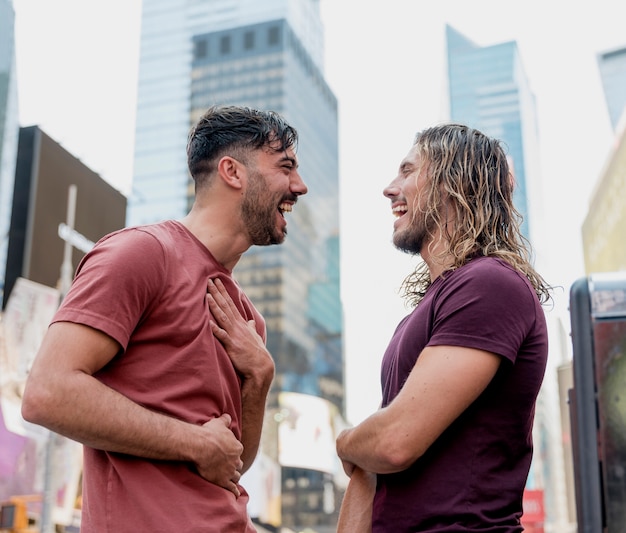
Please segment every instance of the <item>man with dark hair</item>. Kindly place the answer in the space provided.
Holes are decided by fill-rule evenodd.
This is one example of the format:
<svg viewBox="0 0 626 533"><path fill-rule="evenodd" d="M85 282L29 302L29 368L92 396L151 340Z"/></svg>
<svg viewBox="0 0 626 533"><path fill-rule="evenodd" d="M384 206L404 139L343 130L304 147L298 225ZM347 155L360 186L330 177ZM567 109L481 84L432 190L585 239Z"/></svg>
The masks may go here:
<svg viewBox="0 0 626 533"><path fill-rule="evenodd" d="M530 263L530 246L519 230L521 219L512 202L514 181L500 142L461 124L445 124L419 133L411 150L400 165L397 176L384 191L395 217L393 244L402 251L420 255L422 260L404 283L404 293L415 309L399 323L383 357L381 377L383 393L381 409L356 426L339 434L336 450L351 480L342 505L338 533L484 532L521 533L522 497L532 458L532 428L535 403L544 375L548 350L547 330L542 305L550 299L550 288Z"/></svg>
<svg viewBox="0 0 626 533"><path fill-rule="evenodd" d="M27 381L22 410L24 418L84 444L82 532L255 532L246 510L248 498L238 479L249 468L258 450L266 398L274 375L274 362L265 347L265 322L232 277L232 270L249 246L282 243L287 233L285 215L308 190L298 172L296 131L276 113L231 106L210 108L190 133L187 153L190 172L197 186L194 206L182 220L128 228L103 237L80 264L72 286L48 329Z"/></svg>

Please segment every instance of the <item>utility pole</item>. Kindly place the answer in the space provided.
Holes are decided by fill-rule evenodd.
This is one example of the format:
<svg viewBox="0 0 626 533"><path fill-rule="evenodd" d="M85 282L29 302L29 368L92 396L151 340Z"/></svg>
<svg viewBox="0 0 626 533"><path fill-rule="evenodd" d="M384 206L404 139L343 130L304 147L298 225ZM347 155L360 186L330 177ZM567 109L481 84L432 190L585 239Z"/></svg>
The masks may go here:
<svg viewBox="0 0 626 533"><path fill-rule="evenodd" d="M72 280L73 273L72 256L73 246L70 240L65 240L63 260L60 273L61 274L60 283L60 300L62 301L70 287ZM69 186L68 195L68 200L66 216L66 223L70 230L74 231L77 191L77 186L73 184Z"/></svg>
<svg viewBox="0 0 626 533"><path fill-rule="evenodd" d="M55 503L55 490L56 486L54 482L56 478L54 474L55 469L53 458L58 437L53 431L49 431L47 438L45 452L44 481L44 490L42 506L41 524L40 533L55 533L55 527L52 516ZM63 259L60 271L60 304L68 291L72 281L73 272L72 257L73 246L71 240L65 238ZM69 186L66 216L66 224L72 233L74 229L77 192L77 186L73 184Z"/></svg>

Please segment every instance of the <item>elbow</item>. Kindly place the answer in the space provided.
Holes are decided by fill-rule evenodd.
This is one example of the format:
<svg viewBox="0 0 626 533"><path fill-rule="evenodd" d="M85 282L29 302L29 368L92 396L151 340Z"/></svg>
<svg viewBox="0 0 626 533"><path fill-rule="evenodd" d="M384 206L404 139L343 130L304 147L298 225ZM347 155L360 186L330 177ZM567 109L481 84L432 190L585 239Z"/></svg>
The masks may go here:
<svg viewBox="0 0 626 533"><path fill-rule="evenodd" d="M39 420L36 404L28 397L28 401L25 396L22 401L21 408L21 414L23 419L28 422L35 424L39 424L38 420Z"/></svg>
<svg viewBox="0 0 626 533"><path fill-rule="evenodd" d="M48 422L48 416L50 412L49 407L50 403L47 398L45 390L41 387L28 382L22 398L21 411L22 417L28 422L39 425L47 426Z"/></svg>
<svg viewBox="0 0 626 533"><path fill-rule="evenodd" d="M409 443L403 442L398 439L390 440L382 442L379 452L379 456L381 459L381 471L377 473L394 473L403 471L410 467L422 454L422 453Z"/></svg>

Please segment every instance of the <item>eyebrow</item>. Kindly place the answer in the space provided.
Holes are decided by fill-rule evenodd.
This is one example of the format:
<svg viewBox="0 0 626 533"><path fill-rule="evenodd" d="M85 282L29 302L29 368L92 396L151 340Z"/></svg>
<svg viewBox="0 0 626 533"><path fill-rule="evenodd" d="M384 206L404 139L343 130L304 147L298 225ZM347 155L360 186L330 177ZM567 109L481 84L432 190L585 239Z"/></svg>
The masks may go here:
<svg viewBox="0 0 626 533"><path fill-rule="evenodd" d="M414 164L409 161L404 160L400 165L399 170L402 172L406 172L404 171L410 170L414 168Z"/></svg>
<svg viewBox="0 0 626 533"><path fill-rule="evenodd" d="M295 167L293 168L297 168L299 167L299 163L297 162L296 158L290 157L286 155L285 155L279 160L279 164L285 162L289 162Z"/></svg>

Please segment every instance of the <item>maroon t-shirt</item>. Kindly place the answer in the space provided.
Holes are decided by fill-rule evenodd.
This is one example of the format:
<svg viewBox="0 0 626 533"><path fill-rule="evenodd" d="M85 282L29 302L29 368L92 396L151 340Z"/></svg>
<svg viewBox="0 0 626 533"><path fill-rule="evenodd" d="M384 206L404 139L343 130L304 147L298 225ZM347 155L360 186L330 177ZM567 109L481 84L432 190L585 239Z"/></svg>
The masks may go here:
<svg viewBox="0 0 626 533"><path fill-rule="evenodd" d="M170 221L140 228L127 228L103 238L80 264L72 287L53 320L79 323L98 329L116 340L122 347L118 355L95 375L99 380L145 407L199 425L224 413L231 414L235 436L241 437L241 399L239 379L223 346L215 338L209 325L210 315L206 298L208 278L220 277L244 318L255 320L259 334L265 337L265 322L227 271L218 263L207 249L181 223ZM203 479L189 463L156 461L84 447L82 533L164 532L255 533L246 509L248 497L244 489L240 497Z"/></svg>
<svg viewBox="0 0 626 533"><path fill-rule="evenodd" d="M532 458L532 429L535 403L544 375L548 350L547 332L544 313L535 292L526 277L501 260L494 258L476 258L465 265L435 280L418 306L398 326L385 353L382 364L383 405L389 404L400 391L419 355L426 346L445 345L463 346L492 352L502 356L502 362L493 380L479 397L432 445L410 468L400 473L379 475L373 513L373 533L446 532L482 532L521 533L522 497Z"/></svg>

